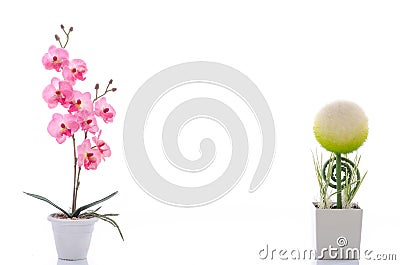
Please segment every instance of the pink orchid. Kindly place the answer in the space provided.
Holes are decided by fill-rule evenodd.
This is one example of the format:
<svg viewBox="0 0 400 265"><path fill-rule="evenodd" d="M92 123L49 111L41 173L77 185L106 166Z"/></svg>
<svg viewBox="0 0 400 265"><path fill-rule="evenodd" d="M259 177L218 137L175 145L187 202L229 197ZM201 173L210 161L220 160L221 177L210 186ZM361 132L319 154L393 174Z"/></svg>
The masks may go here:
<svg viewBox="0 0 400 265"><path fill-rule="evenodd" d="M88 111L90 114L93 110L93 103L91 99L91 95L90 92L80 93L82 92L77 91L73 91L73 100L71 103L69 110L68 110L70 113L84 110Z"/></svg>
<svg viewBox="0 0 400 265"><path fill-rule="evenodd" d="M51 79L51 84L47 86L44 90L42 94L43 99L47 102L49 108L55 108L59 102L62 106L67 107L73 99L73 89L70 83L69 83L65 81L61 81L57 78L55 77Z"/></svg>
<svg viewBox="0 0 400 265"><path fill-rule="evenodd" d="M68 51L62 48L55 48L57 47L53 45L49 48L48 53L46 53L42 58L42 62L45 68L45 69L50 70L55 69L58 73L65 66L69 64L68 60L69 56Z"/></svg>
<svg viewBox="0 0 400 265"><path fill-rule="evenodd" d="M94 112L89 112L86 110L85 110L78 112L76 115L78 123L81 125L81 129L85 131L89 131L90 133L95 134L99 129L97 123L97 121L93 113Z"/></svg>
<svg viewBox="0 0 400 265"><path fill-rule="evenodd" d="M53 113L51 120L48 122L47 131L60 145L68 140L71 142L72 153L70 151L71 159L71 176L73 181L72 198L72 205L71 209L66 211L53 204L52 205L62 212L62 218L74 219L79 218L87 214L91 210L87 207L81 211L84 207L78 207L77 201L82 175L82 169L91 170L96 170L105 159L111 156L111 151L109 145L100 139L101 133L97 120L102 118L107 123L113 121L115 114L115 110L103 98L108 92L114 92L118 89L113 86L111 86L114 80L110 79L107 85L100 89L100 84L96 84L92 93L80 90L75 84L77 80L84 81L88 70L86 62L80 59L70 59L70 54L65 48L69 42L73 27L66 29L63 24L60 24L61 29L64 34L61 39L58 34L53 35L60 48L53 45L48 48L48 52L43 55L41 59L44 68L48 70L54 70L58 73L51 80L43 86L42 97L50 109L57 108L60 104L63 112ZM118 192L115 192L110 195L89 205L93 205L99 202L110 198ZM108 218L118 229L119 233L123 239L121 231L113 219ZM57 163L67 162L70 160L61 161L57 155ZM25 194L37 198L41 196L28 193ZM95 113L94 108L95 102L97 102L97 114ZM30 133L33 128L29 128L26 133ZM19 107L18 103L16 100L14 106ZM26 62L20 64L26 66Z"/></svg>
<svg viewBox="0 0 400 265"><path fill-rule="evenodd" d="M116 113L114 109L111 105L106 102L106 99L107 98L103 97L95 103L95 114L103 119L105 123L112 122L114 117L115 117Z"/></svg>
<svg viewBox="0 0 400 265"><path fill-rule="evenodd" d="M71 136L79 129L79 125L76 121L76 119L73 115L69 114L62 115L57 113L53 114L52 119L49 124L47 129L50 135L56 138L56 139L59 144L63 143L66 139L66 137L70 137Z"/></svg>
<svg viewBox="0 0 400 265"><path fill-rule="evenodd" d="M83 60L79 59L72 59L74 60L70 61L68 67L64 67L63 70L62 74L65 80L66 80L74 84L77 79L82 81L86 79L83 75L87 72L87 69L86 64Z"/></svg>
<svg viewBox="0 0 400 265"><path fill-rule="evenodd" d="M95 170L101 161L101 156L99 151L95 149L92 149L91 144L89 139L85 139L82 144L77 147L78 157L78 165L80 168L83 164L85 168L85 169L89 170L91 169Z"/></svg>
<svg viewBox="0 0 400 265"><path fill-rule="evenodd" d="M111 150L108 144L103 141L104 140L100 140L101 130L100 131L97 138L96 136L92 137L92 139L100 153L104 161L105 159L105 157L110 157L111 155Z"/></svg>

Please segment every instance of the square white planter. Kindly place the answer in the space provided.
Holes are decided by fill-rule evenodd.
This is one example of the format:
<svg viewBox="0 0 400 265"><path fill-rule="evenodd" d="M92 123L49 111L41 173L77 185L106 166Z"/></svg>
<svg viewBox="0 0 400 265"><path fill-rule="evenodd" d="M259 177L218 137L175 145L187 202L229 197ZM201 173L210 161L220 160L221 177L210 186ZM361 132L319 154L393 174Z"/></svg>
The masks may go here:
<svg viewBox="0 0 400 265"><path fill-rule="evenodd" d="M320 209L313 205L315 212L315 224L316 256L317 259L337 259L335 260L359 259L360 255L360 249L361 237L363 209Z"/></svg>

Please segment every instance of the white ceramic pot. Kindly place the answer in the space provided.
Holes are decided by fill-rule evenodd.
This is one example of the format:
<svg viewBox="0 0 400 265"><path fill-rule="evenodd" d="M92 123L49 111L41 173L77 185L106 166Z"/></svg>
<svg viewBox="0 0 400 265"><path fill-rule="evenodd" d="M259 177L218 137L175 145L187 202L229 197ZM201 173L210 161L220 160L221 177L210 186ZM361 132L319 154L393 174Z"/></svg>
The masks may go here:
<svg viewBox="0 0 400 265"><path fill-rule="evenodd" d="M59 259L64 260L72 260L70 261L86 260L91 240L92 232L94 228L94 225L98 218L82 219L77 220L65 219L54 218L53 215L49 215L48 219L52 224L54 238Z"/></svg>
<svg viewBox="0 0 400 265"><path fill-rule="evenodd" d="M360 259L360 249L363 209L319 209L313 205L315 212L315 222L316 232L315 236L316 244L316 255L318 259L334 259L339 260L356 259Z"/></svg>

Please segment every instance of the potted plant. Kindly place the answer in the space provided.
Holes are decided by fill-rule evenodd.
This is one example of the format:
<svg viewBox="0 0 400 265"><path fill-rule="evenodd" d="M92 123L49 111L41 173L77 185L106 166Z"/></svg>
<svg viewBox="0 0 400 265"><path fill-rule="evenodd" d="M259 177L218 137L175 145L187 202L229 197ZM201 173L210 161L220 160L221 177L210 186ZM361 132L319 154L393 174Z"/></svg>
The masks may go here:
<svg viewBox="0 0 400 265"><path fill-rule="evenodd" d="M65 210L43 196L25 192L25 194L48 203L61 212L48 215L48 219L52 224L58 257L62 260L86 260L94 224L99 219L107 222L117 228L122 240L123 236L118 225L113 218L116 214L104 214L98 213L101 207L91 208L117 195L117 191L97 201L78 207L77 202L82 170L96 170L102 161L111 156L110 146L102 139L100 127L96 119L102 120L106 124L112 122L116 113L113 107L107 103L105 95L111 92L115 92L117 88L111 88L112 80L110 80L106 88L101 93L99 84L95 85L93 98L90 92L80 92L75 86L77 82L84 81L87 70L86 63L80 59L70 59L68 52L65 48L69 41L72 27L68 31L61 25L62 30L66 38L64 45L59 36L54 35L61 48L52 45L42 58L42 63L46 70L56 70L62 77L53 77L43 91L42 96L50 109L58 107L63 113L54 113L47 127L48 133L55 139L58 144L62 144L68 140L72 143L73 150L71 151L73 172L73 184L72 205L69 210Z"/></svg>
<svg viewBox="0 0 400 265"><path fill-rule="evenodd" d="M368 134L368 120L364 112L357 104L347 101L337 101L323 107L316 116L314 124L314 135L323 148L330 152L329 160L323 162L322 155L313 155L315 170L318 180L320 195L319 201L314 203L316 231L316 253L318 259L359 259L363 210L353 200L367 173L361 175L359 169L360 157L358 153L350 158L350 153L355 151L366 141Z"/></svg>

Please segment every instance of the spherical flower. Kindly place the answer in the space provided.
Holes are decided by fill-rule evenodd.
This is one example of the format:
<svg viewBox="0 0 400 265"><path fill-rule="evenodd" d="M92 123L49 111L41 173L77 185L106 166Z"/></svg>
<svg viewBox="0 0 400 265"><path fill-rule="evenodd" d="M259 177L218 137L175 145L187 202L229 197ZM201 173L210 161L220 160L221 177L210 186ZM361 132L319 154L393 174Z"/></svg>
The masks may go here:
<svg viewBox="0 0 400 265"><path fill-rule="evenodd" d="M316 116L314 124L314 133L317 140L324 148L331 152L338 153L344 153L342 154L350 153L358 149L365 141L368 135L368 119L362 109L355 103L347 101L336 101L322 108Z"/></svg>

